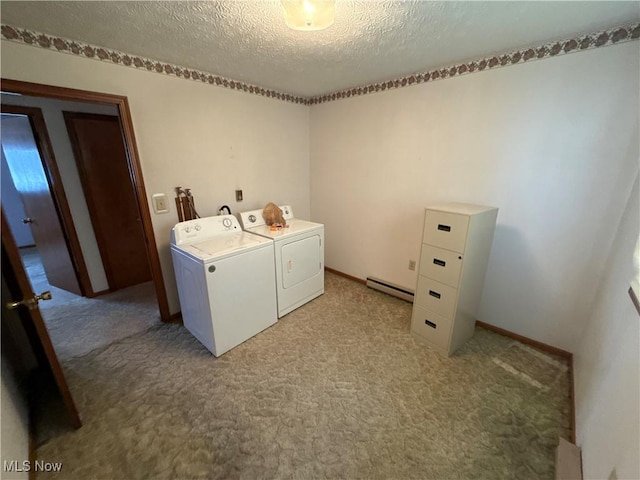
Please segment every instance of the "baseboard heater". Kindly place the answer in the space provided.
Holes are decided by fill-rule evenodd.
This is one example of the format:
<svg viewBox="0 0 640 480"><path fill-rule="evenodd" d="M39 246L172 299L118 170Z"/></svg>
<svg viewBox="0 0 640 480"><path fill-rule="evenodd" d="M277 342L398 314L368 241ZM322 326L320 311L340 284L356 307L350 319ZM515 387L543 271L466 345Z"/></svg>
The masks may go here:
<svg viewBox="0 0 640 480"><path fill-rule="evenodd" d="M399 298L408 302L413 303L414 299L414 293L413 291L386 281L372 277L367 277L366 282L366 286L372 289L377 290L382 292Z"/></svg>

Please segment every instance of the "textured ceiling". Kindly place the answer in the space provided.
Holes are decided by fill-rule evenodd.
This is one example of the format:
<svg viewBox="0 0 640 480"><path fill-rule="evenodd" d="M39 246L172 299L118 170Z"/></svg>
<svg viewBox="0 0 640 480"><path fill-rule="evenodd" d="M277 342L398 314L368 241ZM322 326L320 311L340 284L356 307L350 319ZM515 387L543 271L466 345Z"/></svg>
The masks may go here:
<svg viewBox="0 0 640 480"><path fill-rule="evenodd" d="M309 97L386 80L516 49L533 46L640 21L640 3L603 1L537 2L457 2L399 1L380 0L358 1L336 0L336 21L329 29L316 32L301 32L286 28L280 3L274 0L228 1L211 1L125 2L121 1L61 2L0 1L0 20L5 24L37 31L216 74L225 77L291 94Z"/></svg>

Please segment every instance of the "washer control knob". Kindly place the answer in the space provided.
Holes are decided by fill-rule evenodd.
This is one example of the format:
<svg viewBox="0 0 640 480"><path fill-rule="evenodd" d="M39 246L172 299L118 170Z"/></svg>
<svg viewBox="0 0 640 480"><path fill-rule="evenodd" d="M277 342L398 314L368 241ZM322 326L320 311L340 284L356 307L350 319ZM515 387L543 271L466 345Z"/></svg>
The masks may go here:
<svg viewBox="0 0 640 480"><path fill-rule="evenodd" d="M201 226L198 224L196 224L194 228L195 228L196 231L200 231L201 230Z"/></svg>
<svg viewBox="0 0 640 480"><path fill-rule="evenodd" d="M184 227L184 231L187 233L189 233L191 231L191 227Z"/></svg>
<svg viewBox="0 0 640 480"><path fill-rule="evenodd" d="M208 267L208 271L211 273L215 272L216 268L214 265L211 265Z"/></svg>
<svg viewBox="0 0 640 480"><path fill-rule="evenodd" d="M224 227L229 228L232 226L232 222L231 219L227 218L224 218L222 222Z"/></svg>
<svg viewBox="0 0 640 480"><path fill-rule="evenodd" d="M251 223L255 223L256 219L256 216L252 214L251 216L250 214L248 218Z"/></svg>

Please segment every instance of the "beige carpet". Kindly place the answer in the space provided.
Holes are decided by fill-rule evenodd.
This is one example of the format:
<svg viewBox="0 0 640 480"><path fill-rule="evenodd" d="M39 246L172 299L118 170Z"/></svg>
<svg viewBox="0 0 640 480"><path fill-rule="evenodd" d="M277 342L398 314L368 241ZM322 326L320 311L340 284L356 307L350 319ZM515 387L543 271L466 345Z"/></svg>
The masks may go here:
<svg viewBox="0 0 640 480"><path fill-rule="evenodd" d="M55 287L49 284L36 247L21 249L22 260L34 290L38 294L46 290L52 291L52 299L48 301L41 301L39 305L53 344L60 359L63 360L73 356L83 355L93 350L110 344L120 339L145 331L152 326L160 323L160 319L154 287L151 281L92 298L82 297Z"/></svg>
<svg viewBox="0 0 640 480"><path fill-rule="evenodd" d="M63 363L85 425L79 430L62 434L37 449L38 460L64 463L60 474L41 474L38 478L103 479L174 478L213 478L478 479L553 479L554 452L559 436L569 437L569 393L567 367L565 362L479 328L473 339L452 358L444 358L414 340L409 333L411 305L335 275L326 274L326 294L281 319L277 324L219 358L215 358L180 325L160 325L80 357L70 357Z"/></svg>

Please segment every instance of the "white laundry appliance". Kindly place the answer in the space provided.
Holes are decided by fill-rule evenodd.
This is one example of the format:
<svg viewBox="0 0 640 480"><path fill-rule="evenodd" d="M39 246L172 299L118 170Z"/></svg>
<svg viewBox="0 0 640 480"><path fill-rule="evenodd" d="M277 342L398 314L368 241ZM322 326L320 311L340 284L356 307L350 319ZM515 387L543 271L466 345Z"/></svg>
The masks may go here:
<svg viewBox="0 0 640 480"><path fill-rule="evenodd" d="M277 310L274 265L274 245L271 240L243 231L236 218L230 214L180 222L171 230L171 250L184 326L217 357L252 337L277 322Z"/></svg>
<svg viewBox="0 0 640 480"><path fill-rule="evenodd" d="M274 229L265 224L261 209L240 213L240 219L244 230L272 240L275 246L275 269L277 294L278 318L283 316L324 293L324 225L294 218L291 206L280 206L287 224L286 228Z"/></svg>

